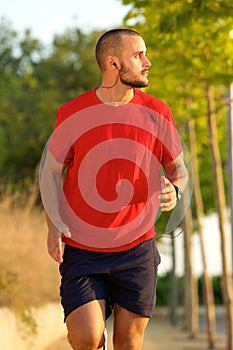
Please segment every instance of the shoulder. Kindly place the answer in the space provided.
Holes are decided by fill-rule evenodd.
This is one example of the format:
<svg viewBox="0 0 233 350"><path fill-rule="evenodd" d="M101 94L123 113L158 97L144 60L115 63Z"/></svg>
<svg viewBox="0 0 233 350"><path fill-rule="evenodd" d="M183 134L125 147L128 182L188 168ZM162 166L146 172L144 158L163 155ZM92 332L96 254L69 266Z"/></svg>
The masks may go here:
<svg viewBox="0 0 233 350"><path fill-rule="evenodd" d="M59 124L67 118L71 116L81 110L87 108L91 106L99 103L99 101L96 96L95 89L92 89L78 96L62 105L58 110L57 115L57 123Z"/></svg>
<svg viewBox="0 0 233 350"><path fill-rule="evenodd" d="M98 103L98 101L95 93L95 89L92 89L78 96L62 105L59 109L60 110L61 110L64 112L76 112L82 109Z"/></svg>
<svg viewBox="0 0 233 350"><path fill-rule="evenodd" d="M158 113L166 117L172 117L172 113L170 108L167 104L160 100L148 94L137 89L135 89L135 103L137 103L145 106L152 109Z"/></svg>

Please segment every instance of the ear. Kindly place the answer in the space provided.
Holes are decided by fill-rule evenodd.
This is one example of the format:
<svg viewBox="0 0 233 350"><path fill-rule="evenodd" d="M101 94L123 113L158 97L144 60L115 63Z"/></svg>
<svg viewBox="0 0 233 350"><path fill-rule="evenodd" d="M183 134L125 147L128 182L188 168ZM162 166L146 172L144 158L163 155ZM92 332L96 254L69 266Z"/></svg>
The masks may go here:
<svg viewBox="0 0 233 350"><path fill-rule="evenodd" d="M120 66L118 58L115 56L108 56L106 59L106 65L107 69L112 70L119 70L120 68Z"/></svg>

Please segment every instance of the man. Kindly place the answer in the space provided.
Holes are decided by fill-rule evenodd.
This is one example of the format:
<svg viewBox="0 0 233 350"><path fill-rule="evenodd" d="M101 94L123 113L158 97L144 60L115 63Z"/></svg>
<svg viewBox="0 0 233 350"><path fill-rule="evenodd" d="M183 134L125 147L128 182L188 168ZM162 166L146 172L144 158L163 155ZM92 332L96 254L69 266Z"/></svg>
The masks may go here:
<svg viewBox="0 0 233 350"><path fill-rule="evenodd" d="M102 74L102 84L97 88L87 92L62 106L59 110L54 132L50 140L40 183L42 198L47 215L48 231L48 251L52 258L59 263L62 278L61 287L61 295L68 332L68 340L74 350L96 350L105 346L104 333L107 318L113 310L114 319L113 342L114 350L138 350L142 348L144 333L155 306L155 288L160 257L155 245L153 224L159 208L163 211L173 210L187 183L187 173L182 156L182 150L170 109L162 102L136 89L148 86L148 75L151 64L146 55L146 44L137 32L127 29L115 29L107 32L100 37L96 47L96 58ZM61 184L63 172L65 176L63 190ZM160 175L160 166L164 169L165 176ZM63 256L61 242L66 243Z"/></svg>

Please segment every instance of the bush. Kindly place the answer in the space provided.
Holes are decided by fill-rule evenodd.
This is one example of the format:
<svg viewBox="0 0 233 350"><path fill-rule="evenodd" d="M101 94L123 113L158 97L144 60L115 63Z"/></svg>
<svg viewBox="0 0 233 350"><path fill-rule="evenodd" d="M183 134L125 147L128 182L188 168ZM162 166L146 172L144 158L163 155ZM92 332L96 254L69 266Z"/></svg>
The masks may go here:
<svg viewBox="0 0 233 350"><path fill-rule="evenodd" d="M215 304L219 305L223 304L223 299L221 287L221 276L214 276L213 275L212 280L214 295L214 300ZM198 279L198 286L199 298L199 302L201 305L204 304L203 284L203 278L201 275Z"/></svg>
<svg viewBox="0 0 233 350"><path fill-rule="evenodd" d="M157 305L160 306L167 306L170 304L171 288L171 274L169 271L168 273L162 276L158 276L157 289ZM178 305L182 305L183 303L183 277L177 277L176 282L177 280L177 301Z"/></svg>
<svg viewBox="0 0 233 350"><path fill-rule="evenodd" d="M52 260L47 252L46 242L47 238L47 231L44 213L32 204L37 197L34 192L27 195L7 191L1 195L0 210L0 238L1 242L0 249L0 306L5 306L12 310L25 326L35 329L35 323L32 318L30 310L33 307L38 307L49 302L60 301L58 290L59 292L60 277L58 271L58 265Z"/></svg>
<svg viewBox="0 0 233 350"><path fill-rule="evenodd" d="M168 306L170 303L170 297L172 296L171 289L171 274L169 271L167 274L158 277L157 288L157 305L160 306ZM212 279L214 294L214 298L215 304L223 304L223 300L221 288L221 276L213 276ZM178 305L182 305L183 303L183 285L184 285L183 281L183 277L177 277L177 301ZM203 299L203 281L202 276L198 276L198 283L199 303L200 305L204 304Z"/></svg>

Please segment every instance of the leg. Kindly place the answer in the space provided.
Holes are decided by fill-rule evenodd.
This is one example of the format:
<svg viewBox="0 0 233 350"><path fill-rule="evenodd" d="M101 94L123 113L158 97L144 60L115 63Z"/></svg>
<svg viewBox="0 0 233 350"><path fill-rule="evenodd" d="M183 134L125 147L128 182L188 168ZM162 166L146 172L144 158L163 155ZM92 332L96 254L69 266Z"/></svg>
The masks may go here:
<svg viewBox="0 0 233 350"><path fill-rule="evenodd" d="M66 323L68 331L68 339L71 345L74 350L95 350L98 348L102 348L104 344L104 339L103 335L105 327L105 300L94 300L79 307L69 314L66 320Z"/></svg>
<svg viewBox="0 0 233 350"><path fill-rule="evenodd" d="M149 320L149 318L131 312L127 310L116 304L114 308L114 331L113 336L114 350L141 350L143 342L144 337L144 333Z"/></svg>
<svg viewBox="0 0 233 350"><path fill-rule="evenodd" d="M64 310L64 314L68 332L68 339L74 350L94 350L102 348L104 343L104 339L103 335L105 327L105 318L111 314L111 308L109 302L106 306L105 300L109 300L109 283L106 277L106 269L108 269L108 262L102 259L106 256L99 253L83 250L67 245L65 245L63 260L60 266L60 271L62 278L60 289L61 301Z"/></svg>
<svg viewBox="0 0 233 350"><path fill-rule="evenodd" d="M160 261L160 257L153 240L149 240L135 247L127 252L119 253L116 260L116 264L112 270L111 281L111 287L112 301L115 305L114 310L114 332L113 336L114 350L141 350L143 342L145 329L151 316L152 316L155 305L156 297L155 299L157 272L157 267Z"/></svg>

